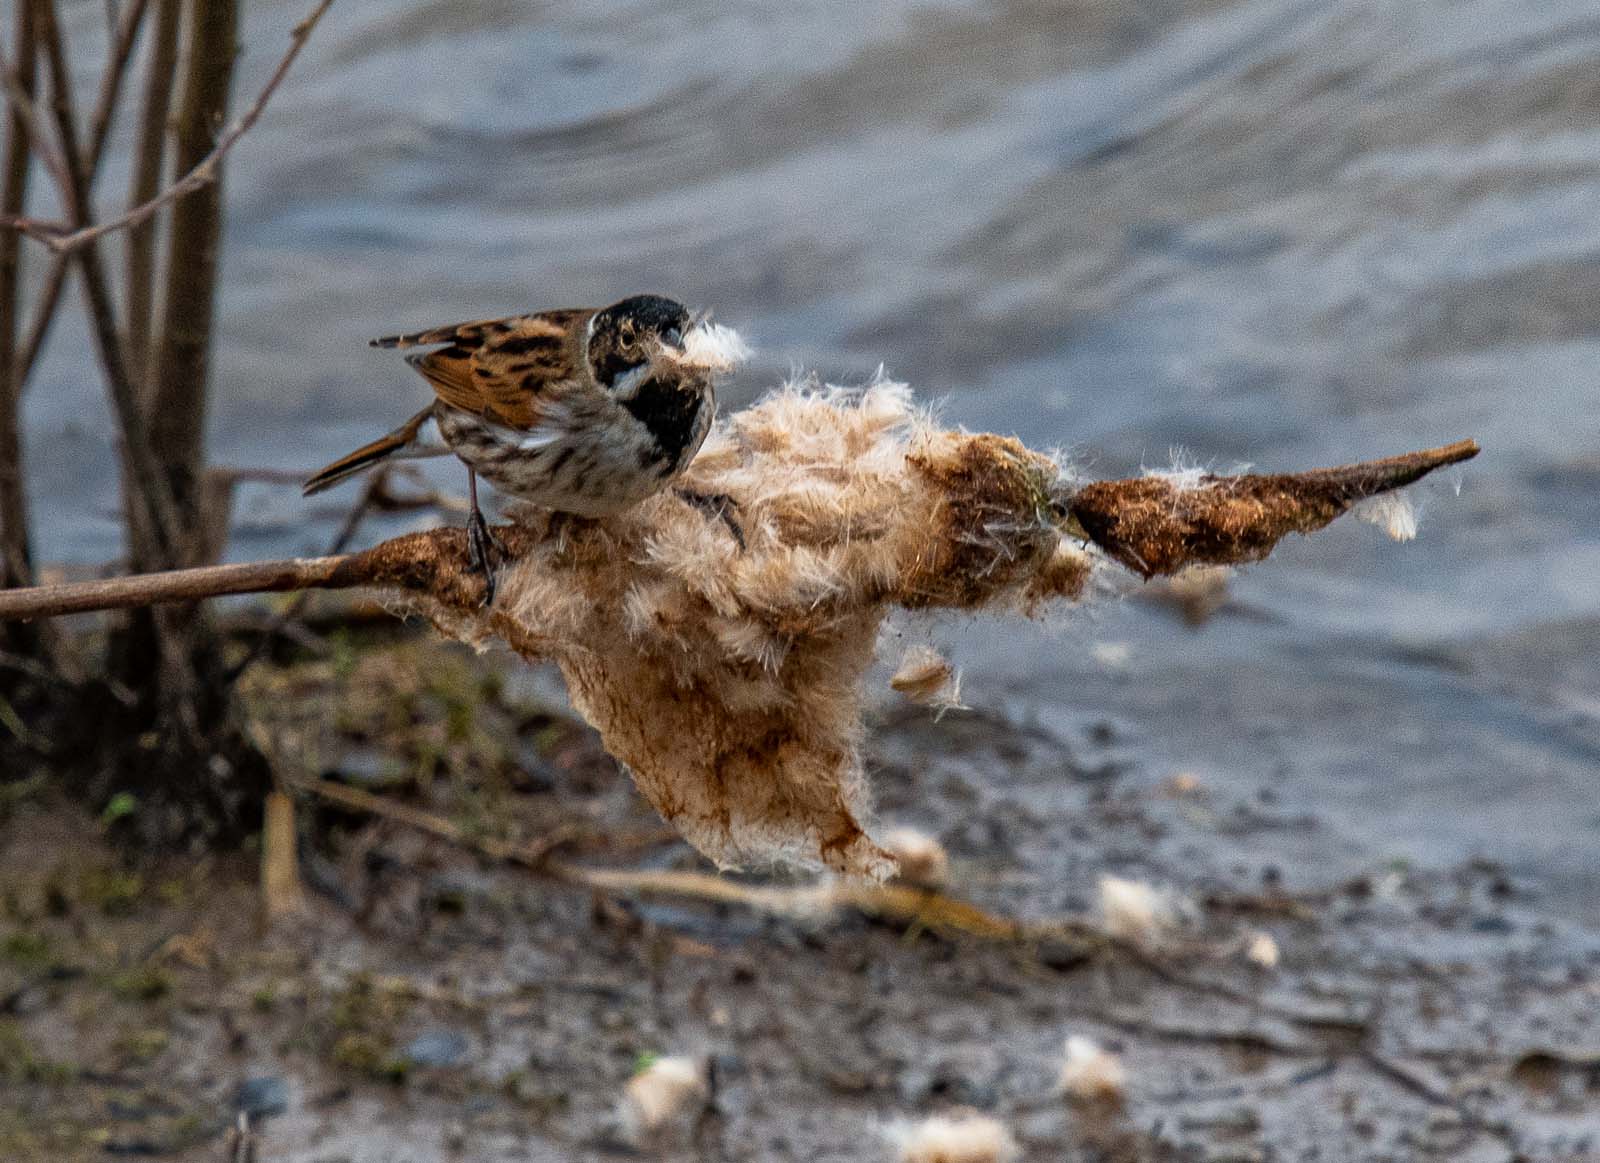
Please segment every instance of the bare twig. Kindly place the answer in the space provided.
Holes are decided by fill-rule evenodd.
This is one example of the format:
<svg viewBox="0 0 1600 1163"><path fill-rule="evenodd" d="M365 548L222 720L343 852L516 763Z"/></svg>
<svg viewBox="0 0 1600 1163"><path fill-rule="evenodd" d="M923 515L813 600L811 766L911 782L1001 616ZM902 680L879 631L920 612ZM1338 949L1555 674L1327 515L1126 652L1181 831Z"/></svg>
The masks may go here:
<svg viewBox="0 0 1600 1163"><path fill-rule="evenodd" d="M334 0L319 0L309 15L292 29L290 46L252 105L218 139L212 150L194 167L152 199L132 208L117 218L91 226L81 226L66 234L52 234L36 225L15 224L59 253L74 251L104 235L145 222L166 205L215 181L220 171L221 162L228 152L256 123L302 49L311 32Z"/></svg>
<svg viewBox="0 0 1600 1163"><path fill-rule="evenodd" d="M57 255L49 270L37 297L26 339L22 345L15 362L18 385L25 385L30 377L53 323L70 264L70 256Z"/></svg>
<svg viewBox="0 0 1600 1163"><path fill-rule="evenodd" d="M1405 1090L1430 1104L1460 1110L1462 1104L1458 1098L1447 1093L1415 1072L1403 1066L1369 1046L1362 1049L1356 1056L1377 1073L1387 1078Z"/></svg>
<svg viewBox="0 0 1600 1163"><path fill-rule="evenodd" d="M252 1126L249 1112L241 1111L237 1114L235 1124L230 1130L226 1140L227 1163L256 1163L258 1158L259 1136Z"/></svg>
<svg viewBox="0 0 1600 1163"><path fill-rule="evenodd" d="M467 568L468 554L465 530L452 528L402 535L356 554L223 565L133 575L128 577L0 590L0 620L21 620L172 603L185 603L231 595L293 591L311 588L339 589L370 586L422 592L451 609L478 610L482 602L482 580ZM495 532L513 556L529 552L539 535L523 526L499 526Z"/></svg>
<svg viewBox="0 0 1600 1163"><path fill-rule="evenodd" d="M1463 1098L1453 1095L1414 1071L1367 1045L1359 1050L1355 1057L1373 1071L1424 1102L1454 1111L1460 1117L1463 1127L1470 1133L1483 1133L1507 1146L1515 1146L1519 1138L1516 1128L1502 1119L1491 1118L1481 1114Z"/></svg>
<svg viewBox="0 0 1600 1163"><path fill-rule="evenodd" d="M0 651L0 668L27 675L43 683L70 688L72 684L68 678L54 669L28 657Z"/></svg>
<svg viewBox="0 0 1600 1163"><path fill-rule="evenodd" d="M59 616L92 611L123 609L167 603L183 603L236 594L282 592L329 585L337 572L337 567L352 560L348 557L299 559L226 565L136 575L128 577L6 590L0 592L0 619L27 619Z"/></svg>
<svg viewBox="0 0 1600 1163"><path fill-rule="evenodd" d="M97 246L84 244L77 252L93 336L117 415L130 472L137 487L129 493L140 520L161 547L164 560L176 560L179 525L171 491L154 454L148 428L126 368L113 308ZM39 38L49 60L52 85L52 107L67 173L62 193L74 224L83 225L92 221L88 176L78 144L69 70L65 58L65 48L52 4L45 0L36 0L34 11Z"/></svg>
<svg viewBox="0 0 1600 1163"><path fill-rule="evenodd" d="M386 489L391 466L384 465L368 477L360 494L329 545L327 555L336 555L345 551L380 492ZM310 590L302 592L265 627L258 638L229 672L231 677L236 678L255 661L270 642L284 631L285 627L299 616L310 597Z"/></svg>
<svg viewBox="0 0 1600 1163"><path fill-rule="evenodd" d="M715 874L653 869L594 868L551 858L554 851L578 836L575 828L560 826L531 843L516 844L468 832L443 816L356 788L326 780L300 780L290 786L342 806L384 818L505 863L516 864L590 889L623 895L668 896L743 906L779 915L825 911L833 907L850 908L882 920L999 941L1022 940L1030 930L1026 924L996 915L946 894L900 885L825 883L819 885L785 886L750 884Z"/></svg>
<svg viewBox="0 0 1600 1163"><path fill-rule="evenodd" d="M12 585L32 582L31 542L22 476L19 401L21 377L15 359L19 297L21 256L18 235L0 232L0 578ZM7 123L3 172L0 176L0 214L17 215L25 206L29 168L29 128L15 108ZM18 5L15 25L18 54L17 72L11 76L18 88L31 95L36 70L31 8L25 3Z"/></svg>
<svg viewBox="0 0 1600 1163"><path fill-rule="evenodd" d="M1126 1033L1158 1040L1185 1044L1221 1046L1262 1052L1284 1057L1311 1058L1324 1056L1325 1048L1314 1044L1289 1041L1253 1029L1223 1028L1165 1024L1136 1015L1111 1012L1103 1012L1095 1014L1095 1020Z"/></svg>
<svg viewBox="0 0 1600 1163"><path fill-rule="evenodd" d="M130 206L146 203L158 194L167 139L167 122L175 74L181 7L180 0L159 0L151 41L129 195ZM125 250L125 330L130 367L145 396L149 391L147 360L152 326L157 225L149 220L130 227Z"/></svg>
<svg viewBox="0 0 1600 1163"><path fill-rule="evenodd" d="M167 568L204 563L206 515L203 481L203 442L223 213L220 165L215 180L174 205L169 222L160 333L146 363L144 381L136 392L149 427L151 444L177 507L181 540L176 557L154 553L142 530L132 529L131 558L139 568ZM174 123L176 167L187 168L206 156L213 146L215 130L227 115L238 33L238 0L211 0L189 7L182 95Z"/></svg>
<svg viewBox="0 0 1600 1163"><path fill-rule="evenodd" d="M267 795L263 823L260 885L264 917L269 923L298 913L304 906L304 891L299 874L298 849L293 800L281 790L275 790Z"/></svg>
<svg viewBox="0 0 1600 1163"><path fill-rule="evenodd" d="M352 787L326 780L304 780L293 782L290 786L341 806L381 817L477 852L491 859L536 870L545 869L551 852L577 835L576 829L565 826L556 829L532 843L516 844L488 836L473 835L442 816Z"/></svg>
<svg viewBox="0 0 1600 1163"><path fill-rule="evenodd" d="M64 192L71 184L64 158L45 132L30 89L0 48L0 81L3 85L14 122L20 125L31 143L35 154L49 171L57 184ZM23 225L28 219L8 216L0 220L0 228L7 226L30 233Z"/></svg>
<svg viewBox="0 0 1600 1163"><path fill-rule="evenodd" d="M423 592L448 609L477 612L483 595L481 576L466 568L465 533L459 529L440 529L397 537L358 554L173 571L106 580L0 591L0 619L25 619L247 593L367 585L396 587ZM1147 478L1099 482L1078 491L1068 505L1072 517L1089 510L1106 519L1091 532L1096 543L1119 561L1129 552L1118 507L1125 505L1137 515L1131 534L1161 537L1211 506L1226 508L1239 498L1271 490L1273 505L1260 507L1254 525L1248 517L1229 521L1233 550L1246 559L1259 558L1282 533L1312 523L1316 528L1332 519L1329 481L1337 486L1339 512L1358 499L1411 483L1432 469L1476 454L1476 444L1465 441L1443 448L1335 469L1293 474L1230 477L1186 491L1178 501L1151 496ZM515 523L497 530L512 559L528 552L549 534L547 528ZM1216 540L1193 543L1179 536L1161 551L1168 567L1182 566L1181 552L1209 561L1220 549ZM517 648L518 625L492 610L495 627ZM916 585L922 585L925 562L918 556L912 573ZM1092 509L1078 509L1078 499L1093 493ZM993 455L1015 456L1008 447ZM993 438L973 438L976 447ZM1297 502L1310 514L1297 513ZM919 588L916 600L927 601Z"/></svg>
<svg viewBox="0 0 1600 1163"><path fill-rule="evenodd" d="M122 16L115 30L115 36L91 122L89 152L86 164L88 181L92 185L103 158L121 87L142 22L148 0L135 0ZM20 389L26 384L52 324L71 260L69 254L56 254L37 297L27 338L17 359L15 376ZM60 232L58 228L50 226L52 235Z"/></svg>
<svg viewBox="0 0 1600 1163"><path fill-rule="evenodd" d="M91 179L97 170L115 113L122 84L149 0L132 0L113 25L113 38L89 127L90 146L87 164Z"/></svg>

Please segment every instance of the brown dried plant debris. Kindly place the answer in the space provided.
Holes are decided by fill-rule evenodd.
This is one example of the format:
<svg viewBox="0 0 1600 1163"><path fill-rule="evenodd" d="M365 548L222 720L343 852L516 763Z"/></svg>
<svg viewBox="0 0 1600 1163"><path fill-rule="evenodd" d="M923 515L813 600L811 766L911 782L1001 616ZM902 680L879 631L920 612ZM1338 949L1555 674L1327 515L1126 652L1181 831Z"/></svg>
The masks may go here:
<svg viewBox="0 0 1600 1163"><path fill-rule="evenodd" d="M719 426L682 482L689 491L729 499L728 522L669 490L618 516L590 521L524 508L498 534L510 553L493 607L483 608L481 580L467 569L464 533L446 530L400 538L353 557L313 562L324 585L375 584L399 589L445 633L479 646L502 640L524 656L552 659L564 673L575 705L659 812L705 855L724 867L778 862L878 880L894 874L895 858L867 832L868 803L860 756L862 684L890 608L1034 611L1052 599L1077 600L1105 555L1149 577L1197 562L1220 564L1260 558L1287 532L1316 530L1355 503L1476 453L1470 442L1407 457L1294 476L1198 477L1186 487L1161 477L1108 482L1071 489L1058 463L1007 438L940 430L913 406L907 387L880 380L857 392L809 383L788 386Z"/></svg>
<svg viewBox="0 0 1600 1163"><path fill-rule="evenodd" d="M1068 501L1068 511L1087 536L1121 564L1147 578L1173 574L1195 564L1227 565L1263 559L1285 534L1315 532L1362 500L1406 486L1437 468L1472 458L1479 450L1475 442L1463 441L1428 451L1301 474L1198 475L1191 481L1157 474L1137 479L1090 483Z"/></svg>
<svg viewBox="0 0 1600 1163"><path fill-rule="evenodd" d="M552 658L564 672L575 706L600 730L607 749L629 767L643 794L701 851L723 866L779 862L880 879L894 873L895 861L866 831L867 802L860 758L862 683L889 608L1028 607L1049 597L1076 597L1092 566L1089 553L1063 543L1051 505L1058 466L1011 440L938 430L914 409L905 386L880 381L857 393L811 386L785 390L729 420L708 443L683 483L692 491L731 497L744 548L724 523L669 492L602 523L563 519L528 510L504 534L517 561L502 572L496 606L480 610L475 581L440 560L441 542L419 554L400 546L384 564L403 588L428 592L425 610L446 632L475 643L501 638L526 655Z"/></svg>
<svg viewBox="0 0 1600 1163"><path fill-rule="evenodd" d="M961 673L938 651L926 645L916 645L907 650L889 681L890 687L915 703L934 709L936 719L949 710L967 709L961 701Z"/></svg>

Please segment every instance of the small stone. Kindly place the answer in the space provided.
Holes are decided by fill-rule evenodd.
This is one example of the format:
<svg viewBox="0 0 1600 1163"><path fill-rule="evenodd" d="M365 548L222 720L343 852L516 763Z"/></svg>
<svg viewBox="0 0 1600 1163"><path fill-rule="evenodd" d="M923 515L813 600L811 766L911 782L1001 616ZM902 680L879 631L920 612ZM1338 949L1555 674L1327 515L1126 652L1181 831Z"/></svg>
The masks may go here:
<svg viewBox="0 0 1600 1163"><path fill-rule="evenodd" d="M285 1113L289 1106L290 1094L288 1083L283 1078L276 1076L260 1076L247 1079L240 1085L235 1104L235 1110L257 1120Z"/></svg>
<svg viewBox="0 0 1600 1163"><path fill-rule="evenodd" d="M409 782L412 773L401 768L391 756L375 748L354 747L342 755L337 766L337 774L343 782L362 788L375 791L391 788Z"/></svg>
<svg viewBox="0 0 1600 1163"><path fill-rule="evenodd" d="M1203 780L1196 774L1189 771L1181 771L1171 776L1159 785L1158 792L1164 796L1175 798L1192 797L1204 791Z"/></svg>
<svg viewBox="0 0 1600 1163"><path fill-rule="evenodd" d="M411 1065L427 1068L448 1068L460 1064L471 1048L465 1035L455 1030L426 1030L413 1039L404 1049L403 1056Z"/></svg>

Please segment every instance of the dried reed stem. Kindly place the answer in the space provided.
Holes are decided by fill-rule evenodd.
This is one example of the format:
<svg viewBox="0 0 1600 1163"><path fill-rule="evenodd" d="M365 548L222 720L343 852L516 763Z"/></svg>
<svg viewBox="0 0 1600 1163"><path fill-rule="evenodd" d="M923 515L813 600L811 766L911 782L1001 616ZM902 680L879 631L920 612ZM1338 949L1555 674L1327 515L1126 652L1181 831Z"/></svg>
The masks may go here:
<svg viewBox="0 0 1600 1163"><path fill-rule="evenodd" d="M135 147L129 196L130 204L137 205L151 201L159 191L167 140L167 122L176 70L181 0L159 0L152 34ZM148 220L130 226L125 249L125 329L129 363L146 399L149 393L148 360L153 314L157 221Z"/></svg>
<svg viewBox="0 0 1600 1163"><path fill-rule="evenodd" d="M76 250L93 336L116 412L130 472L137 487L130 496L143 523L162 550L165 560L176 560L179 524L172 495L156 458L147 425L126 366L112 302L97 247L90 242ZM50 65L53 115L66 171L62 193L72 222L77 225L89 224L92 214L88 172L79 146L72 97L71 74L53 4L48 0L35 0L34 11L38 34Z"/></svg>
<svg viewBox="0 0 1600 1163"><path fill-rule="evenodd" d="M1006 438L937 430L915 409L905 386L878 382L860 393L795 385L732 417L713 435L684 480L689 489L730 497L742 537L669 491L602 521L559 520L531 509L498 531L507 553L494 606L483 607L484 579L469 567L465 533L459 528L412 534L348 556L201 569L0 594L0 619L255 591L367 585L398 590L442 631L470 644L501 642L528 658L551 659L561 668L572 701L662 816L703 853L724 866L776 861L831 870L851 880L883 880L897 862L866 830L866 779L860 753L864 684L882 622L891 608L1030 611L1052 601L1081 599L1093 571L1109 557L1152 573L1196 562L1255 560L1288 532L1318 528L1354 503L1473 453L1472 445L1296 476L1215 478L1183 483L1143 478L1070 488L1055 463ZM1103 554L1074 543L1072 528L1086 532Z"/></svg>
<svg viewBox="0 0 1600 1163"><path fill-rule="evenodd" d="M1471 439L1446 446L1384 459L1298 474L1252 474L1228 477L1205 475L1190 485L1157 474L1139 479L1090 484L1076 493L1068 503L1069 512L1087 536L1123 565L1147 578L1172 574L1195 564L1232 564L1263 559L1287 533L1310 533L1323 527L1360 500L1406 486L1438 468L1476 457L1480 447Z"/></svg>
<svg viewBox="0 0 1600 1163"><path fill-rule="evenodd" d="M122 84L149 0L136 0L121 16L115 29L112 50L102 77L100 90L91 120L89 149L86 164L88 182L92 186L104 155ZM20 391L27 382L56 316L56 310L72 258L69 253L55 255L36 300L26 339L16 359L16 378ZM14 213L20 217L21 209L19 205Z"/></svg>
<svg viewBox="0 0 1600 1163"><path fill-rule="evenodd" d="M0 590L0 620L23 620L256 593L387 585L425 592L459 611L476 610L482 584L467 568L466 538L459 529L441 529L394 538L362 553L201 567L90 581ZM1174 494L1156 478L1131 478L1090 484L1068 503L1069 512L1083 527L1083 532L1110 556L1143 573L1153 559L1164 573L1218 557L1220 545L1231 545L1229 553L1256 555L1265 534L1253 527L1235 527L1230 542L1192 534L1195 506L1187 502L1179 509L1160 509ZM1473 457L1479 449L1475 442L1463 441L1428 451L1309 473L1214 478L1226 504L1234 497L1274 494L1280 498L1304 497L1308 513L1267 514L1275 518L1273 541L1313 519L1325 524L1339 514L1327 512L1331 495L1346 509L1356 501L1409 484L1437 468ZM497 533L516 556L540 540L540 533L521 526L501 526ZM1125 507L1133 516L1118 517Z"/></svg>
<svg viewBox="0 0 1600 1163"><path fill-rule="evenodd" d="M319 0L308 16L292 29L290 46L254 102L217 140L215 146L174 183L149 200L135 206L116 218L94 225L74 224L74 228L66 232L53 228L53 224L31 219L13 220L9 225L34 237L58 253L70 253L107 234L145 222L167 205L216 181L225 155L256 123L302 49L311 32L334 0ZM202 4L197 6L202 10L209 6Z"/></svg>
<svg viewBox="0 0 1600 1163"><path fill-rule="evenodd" d="M17 362L16 349L21 267L20 237L15 233L0 231L0 580L9 586L32 582L31 535L23 480L20 420L20 389L22 378ZM19 215L26 203L30 152L29 130L21 110L15 107L7 118L4 160L0 167L0 214ZM31 98L36 73L32 13L29 5L23 2L17 8L14 26L18 57L14 75L8 69L8 82Z"/></svg>

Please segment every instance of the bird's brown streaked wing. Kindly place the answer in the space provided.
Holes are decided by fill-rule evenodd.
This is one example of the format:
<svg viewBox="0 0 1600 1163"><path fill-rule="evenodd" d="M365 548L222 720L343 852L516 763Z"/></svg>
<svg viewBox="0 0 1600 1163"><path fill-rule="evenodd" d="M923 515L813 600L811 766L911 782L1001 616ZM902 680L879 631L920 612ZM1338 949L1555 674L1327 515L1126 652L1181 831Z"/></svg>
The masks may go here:
<svg viewBox="0 0 1600 1163"><path fill-rule="evenodd" d="M439 350L406 356L407 362L425 377L439 399L451 407L481 416L485 414L487 405L471 375L472 350L453 345Z"/></svg>
<svg viewBox="0 0 1600 1163"><path fill-rule="evenodd" d="M371 347L395 349L451 343L478 344L490 329L509 320L489 319L447 325L416 332L405 333L375 338L369 341Z"/></svg>
<svg viewBox="0 0 1600 1163"><path fill-rule="evenodd" d="M572 310L513 317L473 326L479 329L469 335L457 334L446 348L407 358L429 381L439 398L452 407L478 414L518 429L529 430L536 427L544 402L555 385L574 382L582 367L582 350L589 310Z"/></svg>
<svg viewBox="0 0 1600 1163"><path fill-rule="evenodd" d="M370 340L370 346L392 349L439 345L450 343L475 347L491 334L527 331L560 331L570 327L575 320L585 320L594 313L593 309L563 309L536 313L471 321L435 327L423 330L380 337Z"/></svg>

